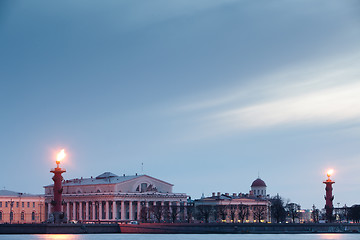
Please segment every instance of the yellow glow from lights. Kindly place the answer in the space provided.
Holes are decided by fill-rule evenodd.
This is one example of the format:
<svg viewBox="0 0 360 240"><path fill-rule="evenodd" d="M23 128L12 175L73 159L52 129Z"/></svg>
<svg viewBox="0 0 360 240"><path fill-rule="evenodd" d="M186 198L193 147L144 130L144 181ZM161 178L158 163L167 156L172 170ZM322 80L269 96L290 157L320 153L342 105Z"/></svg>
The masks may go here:
<svg viewBox="0 0 360 240"><path fill-rule="evenodd" d="M41 239L48 240L77 240L81 238L77 235L69 234L47 234L49 235L44 235L44 239L42 235L41 238ZM38 236L40 236L39 234Z"/></svg>
<svg viewBox="0 0 360 240"><path fill-rule="evenodd" d="M333 174L334 170L333 169L329 169L327 172L327 176L329 177Z"/></svg>
<svg viewBox="0 0 360 240"><path fill-rule="evenodd" d="M62 149L57 155L57 162L59 162L65 158L66 156L65 149Z"/></svg>

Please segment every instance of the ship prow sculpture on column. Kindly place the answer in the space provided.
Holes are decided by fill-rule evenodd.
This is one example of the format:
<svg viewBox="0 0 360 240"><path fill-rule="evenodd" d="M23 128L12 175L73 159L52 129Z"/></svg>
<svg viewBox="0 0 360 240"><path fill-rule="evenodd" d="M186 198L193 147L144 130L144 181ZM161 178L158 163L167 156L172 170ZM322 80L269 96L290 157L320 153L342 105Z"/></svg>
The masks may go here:
<svg viewBox="0 0 360 240"><path fill-rule="evenodd" d="M58 223L68 222L63 211L62 191L63 193L62 183L63 179L62 174L63 173L67 171L63 168L60 168L60 163L66 156L65 150L63 148L57 155L57 159L56 161L57 167L53 169L51 169L50 173L54 173L54 175L52 179L54 181L53 194L54 194L53 199L51 202L52 209L51 213L52 213L50 217L49 222Z"/></svg>

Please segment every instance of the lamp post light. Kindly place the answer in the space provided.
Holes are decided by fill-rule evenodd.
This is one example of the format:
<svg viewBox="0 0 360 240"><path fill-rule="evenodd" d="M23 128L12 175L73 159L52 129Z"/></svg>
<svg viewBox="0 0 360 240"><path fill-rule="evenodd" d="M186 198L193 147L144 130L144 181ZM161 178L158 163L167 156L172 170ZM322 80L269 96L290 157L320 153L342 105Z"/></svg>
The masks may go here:
<svg viewBox="0 0 360 240"><path fill-rule="evenodd" d="M14 201L11 199L9 202L10 206L10 210L9 219L10 224L11 224L14 216L12 209L13 209Z"/></svg>
<svg viewBox="0 0 360 240"><path fill-rule="evenodd" d="M54 197L52 201L51 200L52 209L52 213L54 221L54 223L60 223L65 221L64 214L62 210L62 194L63 190L62 185L62 179L63 181L62 173L66 172L66 170L59 167L61 160L62 160L66 157L65 150L63 149L57 154L57 158L56 162L57 166L55 169L51 169L50 173L54 173L53 179L54 183L53 191L54 195Z"/></svg>
<svg viewBox="0 0 360 240"><path fill-rule="evenodd" d="M332 194L332 190L333 190L332 186L335 182L330 179L330 177L333 173L333 171L332 169L328 171L327 174L328 179L327 180L323 182L326 186L325 188L326 194L325 198L326 202L325 208L326 212L326 218L328 222L332 222L333 215L332 217L333 211L333 201L334 197Z"/></svg>

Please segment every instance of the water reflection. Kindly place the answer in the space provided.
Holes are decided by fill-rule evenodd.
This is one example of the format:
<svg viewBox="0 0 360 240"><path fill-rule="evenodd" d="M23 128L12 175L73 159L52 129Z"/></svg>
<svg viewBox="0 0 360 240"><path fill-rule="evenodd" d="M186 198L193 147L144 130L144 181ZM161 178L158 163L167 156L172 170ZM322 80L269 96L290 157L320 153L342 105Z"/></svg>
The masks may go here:
<svg viewBox="0 0 360 240"><path fill-rule="evenodd" d="M47 234L45 235L36 235L37 238L35 239L48 240L79 240L81 239L81 235L65 234Z"/></svg>
<svg viewBox="0 0 360 240"><path fill-rule="evenodd" d="M168 234L51 234L23 235L0 235L0 240L170 240L168 239L175 240L360 240L360 234L210 234L212 235L204 234L174 234L176 235Z"/></svg>
<svg viewBox="0 0 360 240"><path fill-rule="evenodd" d="M343 239L343 235L341 234L332 234L328 233L330 234L321 234L319 235L320 239L329 240Z"/></svg>

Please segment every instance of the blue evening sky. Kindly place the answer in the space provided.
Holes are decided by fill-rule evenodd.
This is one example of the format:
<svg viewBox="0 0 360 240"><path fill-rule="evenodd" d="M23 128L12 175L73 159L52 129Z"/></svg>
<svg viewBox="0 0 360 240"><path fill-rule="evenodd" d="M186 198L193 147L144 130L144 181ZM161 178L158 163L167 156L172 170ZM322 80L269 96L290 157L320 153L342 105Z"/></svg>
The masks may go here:
<svg viewBox="0 0 360 240"><path fill-rule="evenodd" d="M215 192L248 192L251 183L259 175L267 184L270 195L280 194L308 209L314 204L321 209L324 205L324 187L325 173L328 168L334 168L334 203L351 205L360 202L360 76L360 2L355 0L340 1L224 0L181 0L95 1L1 0L0 5L0 128L1 164L0 187L20 192L43 193L43 186L51 183L50 168L55 166L55 152L64 147L69 155L62 165L66 169L65 178L96 176L107 170L119 175L141 173L144 162L143 172L174 184L174 192L184 192L195 198Z"/></svg>

